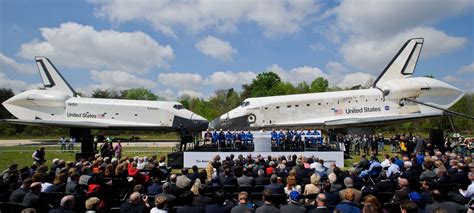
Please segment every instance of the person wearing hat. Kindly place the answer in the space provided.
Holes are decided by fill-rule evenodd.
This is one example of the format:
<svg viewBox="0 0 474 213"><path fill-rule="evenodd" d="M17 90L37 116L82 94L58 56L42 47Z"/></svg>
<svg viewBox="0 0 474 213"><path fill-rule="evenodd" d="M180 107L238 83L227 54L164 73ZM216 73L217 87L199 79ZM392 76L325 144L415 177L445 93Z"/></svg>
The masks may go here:
<svg viewBox="0 0 474 213"><path fill-rule="evenodd" d="M289 195L289 201L288 205L286 205L280 208L280 212L283 213L305 213L307 209L302 206L298 205L299 201L300 195L297 191L291 191Z"/></svg>

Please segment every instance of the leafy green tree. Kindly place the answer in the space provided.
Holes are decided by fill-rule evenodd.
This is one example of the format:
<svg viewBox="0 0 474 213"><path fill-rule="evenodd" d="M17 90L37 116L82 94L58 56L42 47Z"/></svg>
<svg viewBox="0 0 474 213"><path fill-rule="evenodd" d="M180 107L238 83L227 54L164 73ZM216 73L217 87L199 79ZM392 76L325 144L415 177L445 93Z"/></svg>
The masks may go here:
<svg viewBox="0 0 474 213"><path fill-rule="evenodd" d="M264 72L259 74L258 74L256 78L252 80L252 86L251 97L255 97L270 96L278 95L278 89L279 85L281 82L281 78L276 73L272 72Z"/></svg>
<svg viewBox="0 0 474 213"><path fill-rule="evenodd" d="M92 93L92 98L97 98L114 99L119 99L120 97L120 95L115 90L111 89L95 89Z"/></svg>
<svg viewBox="0 0 474 213"><path fill-rule="evenodd" d="M303 93L309 93L311 89L310 86L305 82L307 81L302 81L304 82L300 82L296 88L294 89L296 89L296 93L300 94Z"/></svg>
<svg viewBox="0 0 474 213"><path fill-rule="evenodd" d="M139 88L134 88L121 91L121 97L122 99L141 100L157 100L159 99L158 96L151 92L151 90L141 87Z"/></svg>
<svg viewBox="0 0 474 213"><path fill-rule="evenodd" d="M311 92L324 92L328 91L329 86L328 81L328 80L322 77L317 77L311 84Z"/></svg>

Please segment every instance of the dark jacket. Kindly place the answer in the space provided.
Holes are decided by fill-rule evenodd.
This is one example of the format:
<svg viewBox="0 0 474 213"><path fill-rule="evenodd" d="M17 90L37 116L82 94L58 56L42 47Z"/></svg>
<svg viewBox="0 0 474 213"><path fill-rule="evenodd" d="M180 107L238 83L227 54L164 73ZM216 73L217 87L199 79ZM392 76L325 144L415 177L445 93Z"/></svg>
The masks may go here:
<svg viewBox="0 0 474 213"><path fill-rule="evenodd" d="M272 184L267 185L266 184L265 189L271 189L273 194L285 194L284 190L284 186L281 184L272 183Z"/></svg>
<svg viewBox="0 0 474 213"><path fill-rule="evenodd" d="M123 213L145 213L149 212L148 208L143 204L142 203L134 204L133 204L129 202L124 202L126 203L121 204L120 208L120 212Z"/></svg>
<svg viewBox="0 0 474 213"><path fill-rule="evenodd" d="M283 213L304 213L306 212L306 208L302 206L296 205L294 203L290 203L290 204L283 206L280 208L280 212Z"/></svg>
<svg viewBox="0 0 474 213"><path fill-rule="evenodd" d="M23 199L28 192L28 190L20 187L21 188L19 188L12 192L11 196L10 194L9 202L22 203L23 201Z"/></svg>

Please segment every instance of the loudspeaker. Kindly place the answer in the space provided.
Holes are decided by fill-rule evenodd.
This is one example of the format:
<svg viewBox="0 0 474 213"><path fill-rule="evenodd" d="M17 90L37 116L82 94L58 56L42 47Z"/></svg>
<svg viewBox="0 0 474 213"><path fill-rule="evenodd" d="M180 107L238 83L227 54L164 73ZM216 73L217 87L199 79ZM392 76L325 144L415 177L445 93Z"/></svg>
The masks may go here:
<svg viewBox="0 0 474 213"><path fill-rule="evenodd" d="M444 130L434 129L430 129L429 135L429 139L431 142L434 148L443 149L444 149Z"/></svg>
<svg viewBox="0 0 474 213"><path fill-rule="evenodd" d="M167 155L168 166L174 169L179 169L183 168L184 164L183 159L183 152L175 152Z"/></svg>

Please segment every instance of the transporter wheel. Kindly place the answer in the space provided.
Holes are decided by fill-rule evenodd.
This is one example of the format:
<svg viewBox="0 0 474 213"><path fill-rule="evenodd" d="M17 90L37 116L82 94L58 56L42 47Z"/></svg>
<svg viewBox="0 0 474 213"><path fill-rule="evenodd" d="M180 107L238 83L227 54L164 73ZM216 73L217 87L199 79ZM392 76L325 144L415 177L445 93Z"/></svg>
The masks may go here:
<svg viewBox="0 0 474 213"><path fill-rule="evenodd" d="M253 114L249 114L251 115L248 115L247 121L250 123L255 123L256 119L256 116Z"/></svg>

